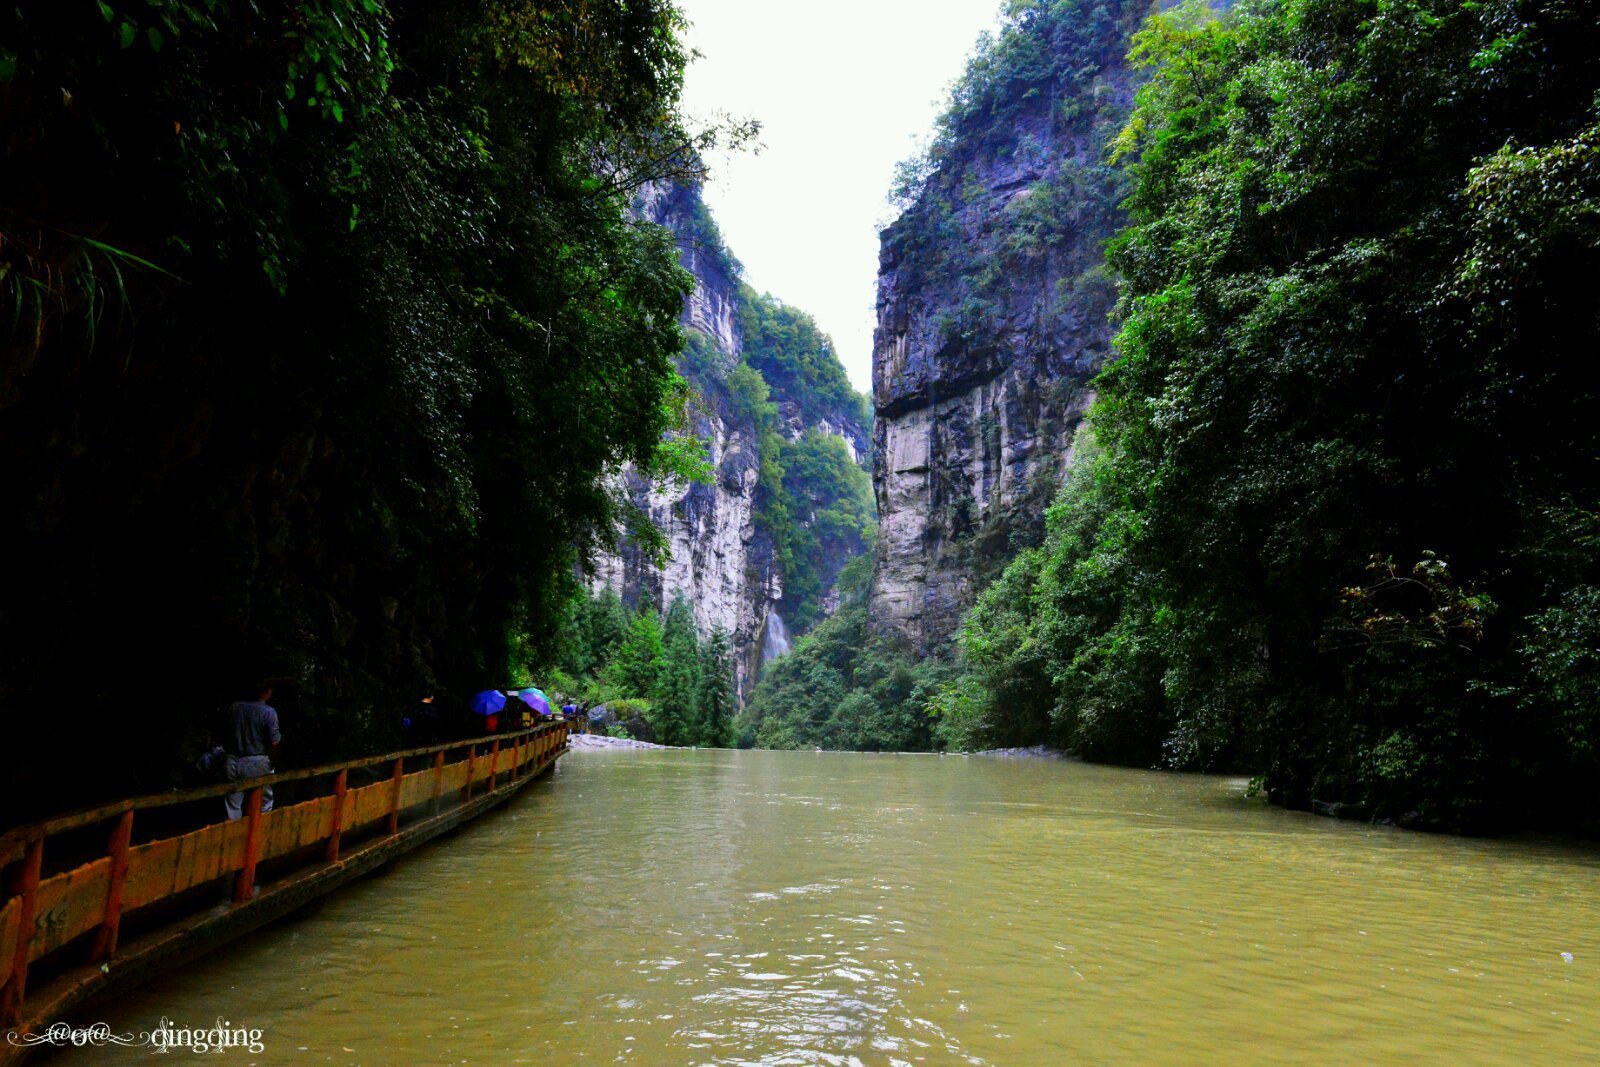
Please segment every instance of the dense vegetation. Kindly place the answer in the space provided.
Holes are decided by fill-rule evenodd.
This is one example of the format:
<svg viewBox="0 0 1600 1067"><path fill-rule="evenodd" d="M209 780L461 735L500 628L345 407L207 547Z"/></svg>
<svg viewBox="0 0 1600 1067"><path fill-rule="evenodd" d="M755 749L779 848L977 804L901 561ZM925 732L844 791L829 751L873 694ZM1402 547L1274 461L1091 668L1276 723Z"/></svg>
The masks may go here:
<svg viewBox="0 0 1600 1067"><path fill-rule="evenodd" d="M1092 757L1179 767L1261 768L1268 789L1286 803L1343 802L1419 825L1483 828L1532 818L1594 824L1598 807L1588 784L1600 766L1600 653L1600 321L1590 289L1600 264L1600 10L1595 4L1442 0L1286 0L1248 4L1220 18L1195 5L1152 18L1133 52L1153 73L1117 146L1132 176L1131 221L1108 257L1123 280L1117 359L1102 374L1093 422L1101 451L1082 462L1050 514L1047 544L1019 557L971 613L963 639L968 674L940 694L941 729L952 744L1049 738Z"/></svg>
<svg viewBox="0 0 1600 1067"><path fill-rule="evenodd" d="M906 655L897 641L869 629L865 599L871 572L871 556L861 555L847 563L837 583L842 605L799 641L789 654L773 661L754 689L736 726L740 745L779 749L816 748L879 751L919 751L931 748L934 738L926 706L953 673L951 664L937 659L918 661Z"/></svg>
<svg viewBox="0 0 1600 1067"><path fill-rule="evenodd" d="M573 699L609 706L623 731L661 744L721 747L730 743L735 702L732 650L728 633L716 627L703 639L699 636L690 604L681 596L675 597L664 618L647 599L629 613L614 590L604 589L592 596L579 593L569 604L561 638L557 670L550 675L550 685Z"/></svg>
<svg viewBox="0 0 1600 1067"><path fill-rule="evenodd" d="M693 466L693 444L675 436L686 394L673 367L686 284L669 234L630 215L634 193L652 180L694 180L699 138L675 118L683 64L679 16L668 0L322 0L107 0L14 5L0 9L0 100L8 119L0 191L0 289L5 301L0 393L2 552L13 563L0 604L0 701L8 718L0 775L10 816L63 784L42 753L71 751L80 803L90 794L165 785L187 735L240 683L277 674L290 758L324 759L376 739L396 708L423 692L464 693L504 679L515 645L547 657L579 564L625 517L601 475L627 461L646 471Z"/></svg>
<svg viewBox="0 0 1600 1067"><path fill-rule="evenodd" d="M841 434L818 429L820 421L864 434L860 421L865 401L850 385L828 339L808 316L746 288L741 292L740 315L744 345L743 358L727 378L727 390L740 421L756 430L760 459L755 516L757 527L769 537L785 594L779 606L795 632L802 632L822 617L824 599L847 560L864 552L872 539L876 518L869 474L852 456Z"/></svg>
<svg viewBox="0 0 1600 1067"><path fill-rule="evenodd" d="M853 389L831 343L811 315L742 284L739 293L738 321L742 339L744 362L762 374L776 398L789 405L799 420L810 425L825 421L866 426L871 418L866 399Z"/></svg>

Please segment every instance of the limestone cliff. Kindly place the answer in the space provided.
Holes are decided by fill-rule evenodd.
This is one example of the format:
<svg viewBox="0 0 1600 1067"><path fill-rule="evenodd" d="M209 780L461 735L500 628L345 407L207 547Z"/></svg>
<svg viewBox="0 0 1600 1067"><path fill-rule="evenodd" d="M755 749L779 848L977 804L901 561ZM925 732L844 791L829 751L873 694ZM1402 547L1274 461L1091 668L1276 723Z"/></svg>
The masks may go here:
<svg viewBox="0 0 1600 1067"><path fill-rule="evenodd" d="M785 631L776 611L785 607L784 529L771 530L769 494L776 488L763 483L762 449L779 450L815 431L838 436L853 459L866 449L867 433L859 413L861 398L847 387L840 397L823 396L805 380L803 358L820 359L844 375L829 347L812 344L805 353L773 353L754 309L777 304L740 286L738 264L728 252L697 190L683 187L653 187L637 206L642 217L671 229L678 240L681 261L696 281L681 315L689 340L679 365L700 396L693 406L693 432L706 442L714 475L708 483L655 485L628 470L622 474L627 494L665 539L665 560L659 565L630 540L595 561L592 585L615 588L631 606L645 595L663 611L680 593L691 605L702 636L720 627L732 638L739 696L747 695L761 666L763 647ZM774 412L752 411L745 397L735 396L729 381L747 353L746 336L755 329L761 364L774 379L770 398Z"/></svg>
<svg viewBox="0 0 1600 1067"><path fill-rule="evenodd" d="M1132 5L1061 5L1019 8L996 40L981 48L958 87L937 139L900 189L905 211L882 234L873 361L874 483L880 522L870 608L876 628L908 637L920 652L935 649L951 637L971 596L1019 549L1040 539L1044 511L1071 462L1073 438L1090 398L1089 384L1108 353L1114 288L1102 265L1102 246L1117 224L1121 180L1106 160L1107 146L1130 106L1134 82L1123 61L1128 32L1143 9Z"/></svg>

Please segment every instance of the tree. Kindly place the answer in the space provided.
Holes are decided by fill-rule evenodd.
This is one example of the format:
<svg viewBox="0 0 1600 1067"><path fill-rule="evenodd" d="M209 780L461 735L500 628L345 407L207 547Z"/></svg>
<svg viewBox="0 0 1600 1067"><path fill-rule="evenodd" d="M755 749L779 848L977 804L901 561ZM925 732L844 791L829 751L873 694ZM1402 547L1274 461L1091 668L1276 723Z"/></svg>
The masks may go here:
<svg viewBox="0 0 1600 1067"><path fill-rule="evenodd" d="M606 586L588 602L585 616L588 663L582 670L594 670L611 661L624 638L628 627L628 616L620 597L610 586Z"/></svg>
<svg viewBox="0 0 1600 1067"><path fill-rule="evenodd" d="M701 649L701 688L698 699L700 714L696 744L706 747L725 747L731 743L731 722L735 705L733 693L734 677L731 644L727 633L721 626L715 626Z"/></svg>
<svg viewBox="0 0 1600 1067"><path fill-rule="evenodd" d="M692 609L681 593L675 597L666 617L663 633L663 658L651 694L653 705L653 724L659 743L673 745L693 744L700 731L701 710L700 701L703 680L700 649Z"/></svg>
<svg viewBox="0 0 1600 1067"><path fill-rule="evenodd" d="M606 670L609 680L627 696L648 697L655 692L665 663L665 651L660 623L657 614L648 601L643 601L633 615L626 632Z"/></svg>

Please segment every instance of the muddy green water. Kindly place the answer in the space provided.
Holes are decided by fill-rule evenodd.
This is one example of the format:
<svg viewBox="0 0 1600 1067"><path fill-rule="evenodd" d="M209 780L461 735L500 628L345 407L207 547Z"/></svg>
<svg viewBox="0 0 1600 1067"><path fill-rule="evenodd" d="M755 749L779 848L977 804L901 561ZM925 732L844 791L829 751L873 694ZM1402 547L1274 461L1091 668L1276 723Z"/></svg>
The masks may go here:
<svg viewBox="0 0 1600 1067"><path fill-rule="evenodd" d="M265 1055L228 1054L229 1062L434 1063L710 1063L1439 1062L1568 1063L1600 1058L1600 851L1552 843L1455 839L1347 824L1274 809L1245 797L1241 779L1156 774L1043 760L805 753L575 751L507 808L331 898L314 914L280 925L128 997L102 1013L117 1031L147 1029L163 1017L197 1027L219 1018L264 1030ZM96 1052L97 1061L149 1056Z"/></svg>

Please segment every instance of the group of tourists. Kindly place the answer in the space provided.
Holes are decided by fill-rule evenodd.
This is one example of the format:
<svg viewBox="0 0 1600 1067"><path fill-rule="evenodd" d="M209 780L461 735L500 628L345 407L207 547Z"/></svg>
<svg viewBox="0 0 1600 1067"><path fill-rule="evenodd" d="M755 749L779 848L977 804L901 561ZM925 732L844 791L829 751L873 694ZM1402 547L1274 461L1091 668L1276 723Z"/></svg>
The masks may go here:
<svg viewBox="0 0 1600 1067"><path fill-rule="evenodd" d="M521 730L559 717L573 723L579 716L579 707L570 701L555 709L541 690L528 688L480 691L465 709L441 706L432 694L423 697L399 721L405 747L412 748ZM280 748L282 739L277 710L271 705L274 685L263 681L223 709L217 731L217 744L201 757L197 767L203 772L233 783L273 774L272 755ZM243 815L245 793L241 790L225 796L226 817L232 821ZM262 812L273 808L273 789L268 785L262 789Z"/></svg>

